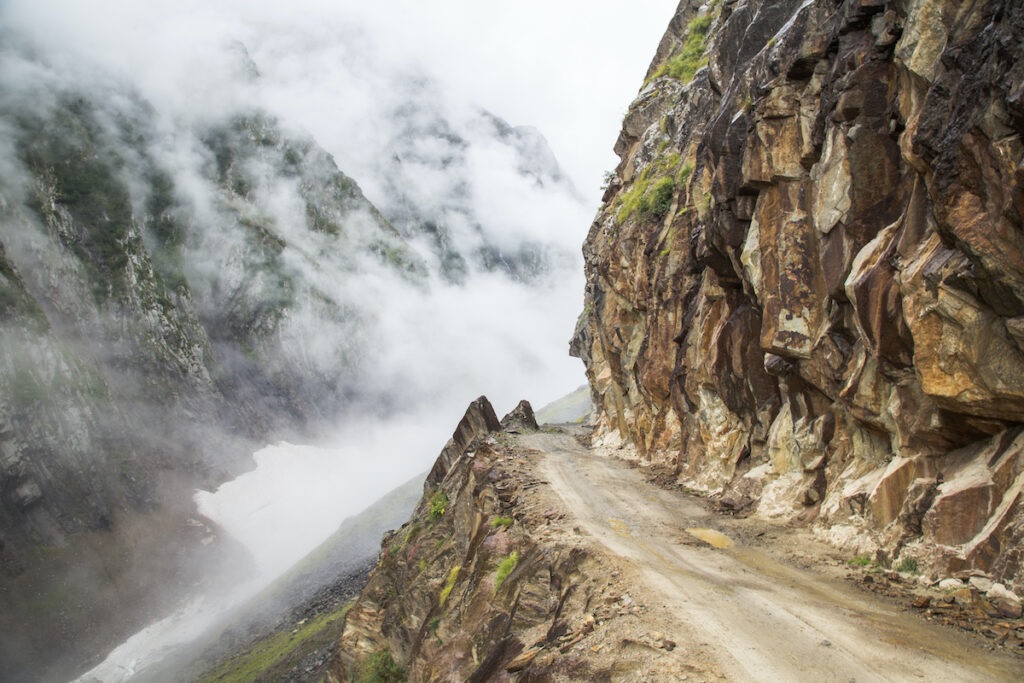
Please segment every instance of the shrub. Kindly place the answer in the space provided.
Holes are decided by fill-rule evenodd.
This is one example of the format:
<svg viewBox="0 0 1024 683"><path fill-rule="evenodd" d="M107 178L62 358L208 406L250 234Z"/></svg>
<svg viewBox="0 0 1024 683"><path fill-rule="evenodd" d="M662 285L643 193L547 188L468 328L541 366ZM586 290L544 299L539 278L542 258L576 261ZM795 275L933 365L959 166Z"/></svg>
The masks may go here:
<svg viewBox="0 0 1024 683"><path fill-rule="evenodd" d="M861 554L863 555L858 555L848 560L848 564L852 566L865 567L870 566L872 563L870 556L866 554Z"/></svg>
<svg viewBox="0 0 1024 683"><path fill-rule="evenodd" d="M439 491L432 496L429 509L428 516L431 521L435 521L445 514L449 501L447 496L443 491Z"/></svg>
<svg viewBox="0 0 1024 683"><path fill-rule="evenodd" d="M510 555L505 558L498 566L495 581L495 591L497 591L518 564L519 557L517 552L513 551Z"/></svg>
<svg viewBox="0 0 1024 683"><path fill-rule="evenodd" d="M662 219L667 215L670 210L675 190L675 183L671 177L662 177L656 181L642 203L641 210L647 215L655 219Z"/></svg>
<svg viewBox="0 0 1024 683"><path fill-rule="evenodd" d="M350 681L354 683L400 683L406 680L407 673L404 667L397 664L388 650L381 650L364 659L355 669L350 677Z"/></svg>
<svg viewBox="0 0 1024 683"><path fill-rule="evenodd" d="M919 573L919 568L918 561L913 558L907 557L902 559L898 566L896 567L896 571L903 573L908 573L915 574Z"/></svg>

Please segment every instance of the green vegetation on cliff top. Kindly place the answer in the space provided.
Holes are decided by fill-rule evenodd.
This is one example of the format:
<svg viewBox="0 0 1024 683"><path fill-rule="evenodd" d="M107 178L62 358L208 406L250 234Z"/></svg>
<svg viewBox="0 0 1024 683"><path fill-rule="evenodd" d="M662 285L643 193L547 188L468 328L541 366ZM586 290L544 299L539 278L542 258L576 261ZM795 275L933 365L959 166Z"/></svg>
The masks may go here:
<svg viewBox="0 0 1024 683"><path fill-rule="evenodd" d="M692 164L681 165L681 156L677 152L665 155L659 156L647 166L629 188L619 196L619 205L616 215L617 222L621 223L636 214L643 220L663 220L671 209L676 191L684 186L693 170Z"/></svg>
<svg viewBox="0 0 1024 683"><path fill-rule="evenodd" d="M687 27L687 35L681 50L664 63L654 72L649 80L653 80L663 76L667 76L688 83L692 80L697 71L709 63L706 54L707 40L707 35L713 19L710 14L701 14L691 20Z"/></svg>

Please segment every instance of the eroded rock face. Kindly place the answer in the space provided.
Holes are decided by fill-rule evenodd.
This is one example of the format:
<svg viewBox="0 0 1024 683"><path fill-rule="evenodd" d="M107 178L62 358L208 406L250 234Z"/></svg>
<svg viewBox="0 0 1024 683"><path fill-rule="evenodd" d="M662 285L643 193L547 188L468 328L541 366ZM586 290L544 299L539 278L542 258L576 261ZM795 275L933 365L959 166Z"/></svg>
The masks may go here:
<svg viewBox="0 0 1024 683"><path fill-rule="evenodd" d="M759 512L811 521L855 550L916 557L935 570L978 568L1020 588L1024 457L1019 440L1024 404L1024 6L996 0L965 5L947 0L681 3L615 146L621 162L586 242L587 299L571 348L585 362L604 434L619 433L647 461L675 465L682 481L710 492L759 499ZM704 31L704 60L686 69L683 45Z"/></svg>
<svg viewBox="0 0 1024 683"><path fill-rule="evenodd" d="M539 542L536 529L549 521L540 511L532 519L522 502L526 486L535 487L539 483L515 462L529 454L510 445L513 431L503 431L488 400L482 396L471 404L455 433L440 455L426 483L424 495L408 523L385 536L379 560L366 586L347 615L337 654L325 680L384 680L372 672L400 668L410 680L449 680L472 681L510 680L509 673L520 673L527 680L539 680L548 672L546 666L570 638L569 616L594 612L600 589L589 573L596 561L583 547ZM532 412L525 400L502 421L518 431L524 419L532 420Z"/></svg>

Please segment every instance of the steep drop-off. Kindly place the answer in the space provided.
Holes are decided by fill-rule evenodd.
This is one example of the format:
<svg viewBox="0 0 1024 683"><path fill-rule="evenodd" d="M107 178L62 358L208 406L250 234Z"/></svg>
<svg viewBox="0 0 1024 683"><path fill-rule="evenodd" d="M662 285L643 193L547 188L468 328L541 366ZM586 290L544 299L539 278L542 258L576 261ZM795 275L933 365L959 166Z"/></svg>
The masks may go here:
<svg viewBox="0 0 1024 683"><path fill-rule="evenodd" d="M463 158L477 146L492 146L508 154L506 174L576 201L542 139L480 112L483 129L467 140L461 123L447 121L438 102L422 100L385 121L400 139L367 152L381 154L390 205L377 209L315 139L264 109L259 71L242 45L229 46L238 97L177 110L165 101L149 102L134 84L84 60L72 77L43 48L8 30L0 43L0 610L0 680L63 680L188 594L216 581L225 556L246 567L235 546L198 514L191 498L197 488L211 489L252 465L250 453L270 440L313 441L347 417L388 415L437 397L437 388L407 372L423 359L411 355L394 301L430 302L435 291L482 276L529 288L563 265L564 253L520 234L497 243L471 201L474 188ZM414 210L406 165L439 174L449 165L461 169L451 186L438 187L432 200L452 210Z"/></svg>
<svg viewBox="0 0 1024 683"><path fill-rule="evenodd" d="M212 530L196 517L191 498L196 487L213 487L248 466L248 455L267 438L314 432L320 423L335 416L359 389L360 316L317 283L318 266L303 267L300 254L313 248L344 255L329 260L356 272L364 262L381 263L409 278L425 277L399 236L313 141L285 133L274 119L258 113L229 117L199 132L202 178L210 204L197 207L153 149L160 144L154 111L138 100L106 102L94 94L54 91L37 84L38 101L4 100L2 114L11 155L0 190L0 599L4 637L0 642L0 676L18 680L42 661L78 664L167 604L167 599L203 580L218 553ZM303 343L304 325L318 319L351 341L323 354ZM302 227L290 229L268 207L268 194L295 187Z"/></svg>
<svg viewBox="0 0 1024 683"><path fill-rule="evenodd" d="M585 362L598 413L597 443L639 460L672 466L681 484L718 496L723 507L809 524L851 552L874 552L880 562L911 558L936 573L972 568L1024 587L1024 326L1024 101L1024 6L1017 2L750 0L681 3L615 145L621 159L584 247L587 277L586 305L571 348Z"/></svg>

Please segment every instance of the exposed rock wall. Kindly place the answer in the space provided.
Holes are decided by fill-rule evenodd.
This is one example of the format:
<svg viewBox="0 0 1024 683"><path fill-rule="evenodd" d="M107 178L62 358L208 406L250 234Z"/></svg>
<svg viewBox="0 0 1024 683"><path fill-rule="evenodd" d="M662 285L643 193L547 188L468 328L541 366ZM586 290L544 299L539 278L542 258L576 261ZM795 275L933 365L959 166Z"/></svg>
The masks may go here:
<svg viewBox="0 0 1024 683"><path fill-rule="evenodd" d="M1012 1L882 0L734 1L681 2L615 146L621 160L585 245L587 302L571 347L585 362L599 416L598 440L649 462L674 464L682 483L720 495L727 505L816 524L829 538L855 551L876 550L882 560L911 556L935 570L978 568L1021 586L1024 581L1024 434L1024 125L1024 5Z"/></svg>

